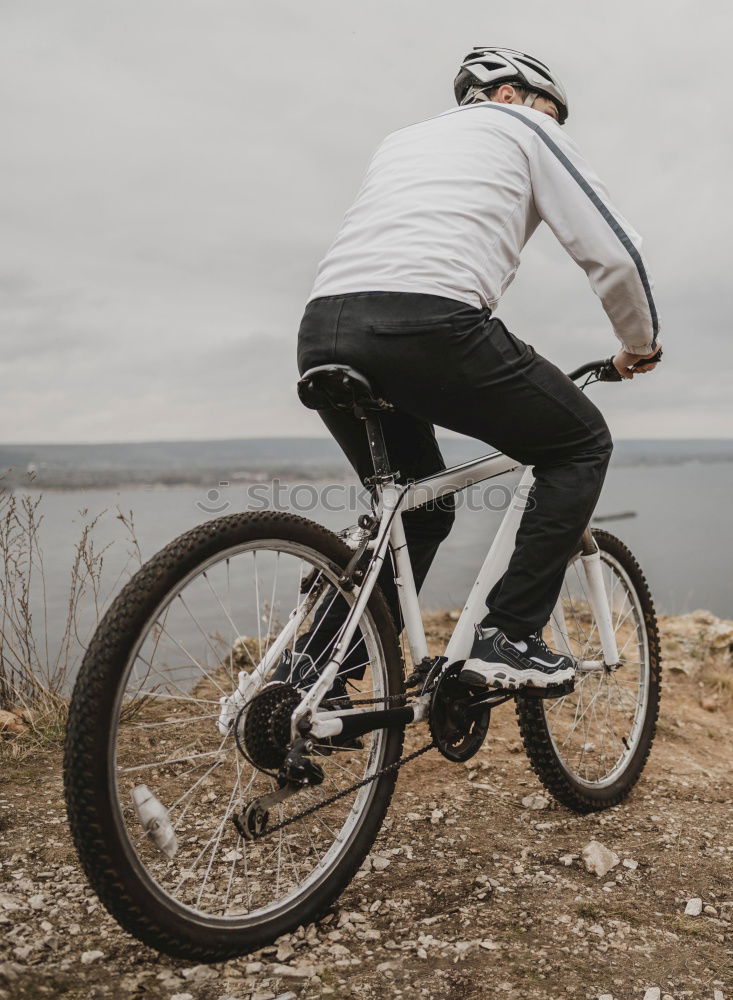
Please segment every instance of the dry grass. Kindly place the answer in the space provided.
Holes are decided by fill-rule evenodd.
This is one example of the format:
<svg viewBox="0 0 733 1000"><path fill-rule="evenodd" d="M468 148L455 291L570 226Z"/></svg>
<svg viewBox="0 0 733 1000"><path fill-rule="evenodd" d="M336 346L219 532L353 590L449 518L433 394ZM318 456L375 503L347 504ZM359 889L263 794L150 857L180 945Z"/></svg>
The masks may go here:
<svg viewBox="0 0 733 1000"><path fill-rule="evenodd" d="M104 611L101 584L105 553L109 546L97 547L93 533L104 512L93 516L86 509L79 511L83 526L74 553L69 573L65 616L61 636L53 641L49 633L47 581L39 530L43 520L42 495L33 496L0 488L0 667L0 710L12 713L14 734L0 728L0 755L21 760L42 746L57 745L62 741L68 707L68 695L73 675L85 649L87 624L83 633L80 623L83 616L87 621L91 612L93 629ZM130 556L138 564L142 561L131 515L118 510L117 516L126 528L131 547Z"/></svg>

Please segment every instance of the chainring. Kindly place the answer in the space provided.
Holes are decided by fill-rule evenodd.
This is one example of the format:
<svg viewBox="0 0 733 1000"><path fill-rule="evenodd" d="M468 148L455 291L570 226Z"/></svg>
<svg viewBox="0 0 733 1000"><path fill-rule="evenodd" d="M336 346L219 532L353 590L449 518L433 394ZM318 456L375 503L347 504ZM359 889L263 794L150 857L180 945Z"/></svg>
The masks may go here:
<svg viewBox="0 0 733 1000"><path fill-rule="evenodd" d="M276 770L281 767L285 759L291 740L291 717L294 710L301 701L302 695L293 685L284 683L272 683L250 701L237 721L238 731L238 745L253 765L262 770Z"/></svg>
<svg viewBox="0 0 733 1000"><path fill-rule="evenodd" d="M446 669L440 676L433 690L428 716L430 732L437 748L445 758L453 762L464 762L476 754L482 745L489 728L491 710L489 706L482 707L482 692L459 681L458 676L463 666L463 661L458 661Z"/></svg>

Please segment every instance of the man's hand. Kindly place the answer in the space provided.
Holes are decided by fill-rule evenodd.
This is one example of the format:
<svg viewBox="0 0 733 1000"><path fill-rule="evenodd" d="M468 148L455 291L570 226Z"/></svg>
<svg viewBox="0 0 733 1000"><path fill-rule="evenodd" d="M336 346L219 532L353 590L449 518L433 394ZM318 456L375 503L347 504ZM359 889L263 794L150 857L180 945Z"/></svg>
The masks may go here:
<svg viewBox="0 0 733 1000"><path fill-rule="evenodd" d="M651 358L659 352L662 345L658 342L654 350L646 354L634 354L623 349L620 350L613 359L614 366L623 379L632 379L635 374L651 371L656 367L657 362L645 365L642 364L632 369L632 366L637 364L645 358Z"/></svg>

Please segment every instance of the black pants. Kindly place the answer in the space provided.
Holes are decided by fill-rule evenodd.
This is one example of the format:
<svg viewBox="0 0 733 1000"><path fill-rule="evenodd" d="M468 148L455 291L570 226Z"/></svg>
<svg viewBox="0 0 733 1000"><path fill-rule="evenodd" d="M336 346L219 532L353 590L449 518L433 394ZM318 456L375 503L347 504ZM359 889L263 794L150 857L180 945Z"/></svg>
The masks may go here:
<svg viewBox="0 0 733 1000"><path fill-rule="evenodd" d="M500 626L514 639L545 627L558 597L568 559L576 549L597 502L612 450L611 435L599 410L564 373L514 336L490 313L447 298L420 294L370 292L320 298L308 303L301 323L298 344L298 370L329 363L349 364L367 376L398 409L382 419L391 466L399 470L401 480L422 477L446 468L434 434L434 424L486 442L522 463L534 467L535 483L517 534L516 547L505 574L487 597L488 612L483 624ZM436 506L417 509L404 515L405 531L418 589L422 584L439 545L452 528L453 507L444 500ZM352 415L333 411L318 411L362 481L373 472L364 424ZM399 622L394 584L386 566L379 581ZM329 614L335 627L344 612L333 606Z"/></svg>

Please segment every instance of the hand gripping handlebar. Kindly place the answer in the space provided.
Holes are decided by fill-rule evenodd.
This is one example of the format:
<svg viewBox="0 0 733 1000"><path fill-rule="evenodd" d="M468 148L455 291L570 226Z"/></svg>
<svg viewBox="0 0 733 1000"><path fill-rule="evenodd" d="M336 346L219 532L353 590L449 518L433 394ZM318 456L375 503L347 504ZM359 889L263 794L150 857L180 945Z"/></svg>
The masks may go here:
<svg viewBox="0 0 733 1000"><path fill-rule="evenodd" d="M598 381L612 382L623 381L622 377L613 364L613 358L587 362L569 374L570 378L575 381L587 374L594 374ZM662 347L652 357L642 359L631 366L632 371L647 364L654 364L660 362L662 355Z"/></svg>

